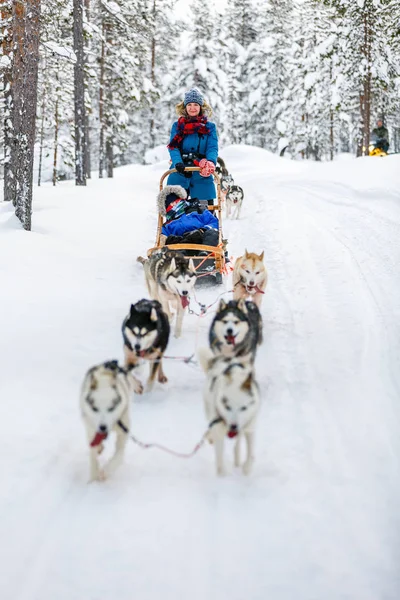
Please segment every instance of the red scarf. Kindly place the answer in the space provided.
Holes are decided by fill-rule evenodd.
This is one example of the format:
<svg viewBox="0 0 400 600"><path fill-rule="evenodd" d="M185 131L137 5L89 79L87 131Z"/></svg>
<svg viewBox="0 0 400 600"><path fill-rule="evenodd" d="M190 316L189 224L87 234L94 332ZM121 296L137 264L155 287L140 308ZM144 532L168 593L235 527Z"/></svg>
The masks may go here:
<svg viewBox="0 0 400 600"><path fill-rule="evenodd" d="M210 131L206 124L208 120L206 116L198 116L194 117L188 117L190 118L180 117L178 120L177 133L168 145L167 148L171 150L179 147L185 136L197 133L199 135L208 135Z"/></svg>

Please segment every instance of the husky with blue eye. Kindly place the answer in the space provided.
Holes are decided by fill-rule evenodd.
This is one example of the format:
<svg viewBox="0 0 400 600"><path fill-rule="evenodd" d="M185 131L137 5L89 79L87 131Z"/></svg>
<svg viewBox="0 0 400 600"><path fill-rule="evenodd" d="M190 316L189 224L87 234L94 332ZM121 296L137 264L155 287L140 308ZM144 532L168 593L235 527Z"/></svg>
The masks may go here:
<svg viewBox="0 0 400 600"><path fill-rule="evenodd" d="M201 365L207 377L204 393L205 410L209 427L208 440L214 444L217 475L224 475L226 471L224 461L224 448L225 438L235 438L234 458L236 467L241 467L244 474L249 474L254 462L254 435L256 420L260 403L259 390L255 379L251 357L247 356L228 358L221 356L214 356L210 350L204 348L199 351L198 356ZM245 461L241 464L240 445L242 437L246 438L247 454Z"/></svg>
<svg viewBox="0 0 400 600"><path fill-rule="evenodd" d="M132 376L129 370L119 366L117 361L113 360L92 367L86 374L81 388L80 405L82 416L86 430L90 453L90 481L97 480L103 480L110 476L121 463L123 459L127 437L126 433L129 429L130 424L129 409L131 394L137 387L137 381ZM115 452L111 459L101 468L99 464L98 456L103 450L103 443L112 431L116 431L116 441Z"/></svg>

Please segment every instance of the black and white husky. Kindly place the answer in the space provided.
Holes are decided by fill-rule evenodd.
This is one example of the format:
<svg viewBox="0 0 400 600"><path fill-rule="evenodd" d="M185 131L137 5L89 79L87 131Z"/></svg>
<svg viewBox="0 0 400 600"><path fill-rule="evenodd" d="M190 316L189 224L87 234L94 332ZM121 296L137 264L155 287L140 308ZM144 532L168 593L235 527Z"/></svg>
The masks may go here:
<svg viewBox="0 0 400 600"><path fill-rule="evenodd" d="M234 185L234 181L232 175L228 174L223 174L221 177L221 191L225 196L231 186Z"/></svg>
<svg viewBox="0 0 400 600"><path fill-rule="evenodd" d="M227 357L234 357L250 355L254 361L257 347L262 341L262 320L260 312L256 304L243 299L226 302L221 299L217 312L211 324L209 332L209 342L211 350L215 354L221 354Z"/></svg>
<svg viewBox="0 0 400 600"><path fill-rule="evenodd" d="M130 423L129 409L130 399L133 390L137 389L137 383L128 370L121 368L116 360L103 363L92 367L86 374L81 388L80 405L82 416L86 430L90 453L90 481L97 480L104 480L115 471L123 459L127 437L126 433L129 429ZM98 455L103 451L103 442L112 431L116 431L116 441L115 452L111 459L100 469Z"/></svg>
<svg viewBox="0 0 400 600"><path fill-rule="evenodd" d="M224 446L225 438L236 438L234 453L236 467L242 466L243 474L249 474L254 461L254 430L260 403L259 391L254 375L251 356L228 358L221 356L213 356L209 349L201 349L198 356L201 365L206 373L207 379L204 390L205 411L209 426L208 439L214 444L217 474L222 475L226 473L224 461ZM247 447L247 457L241 466L240 451L240 444L242 436L246 439Z"/></svg>
<svg viewBox="0 0 400 600"><path fill-rule="evenodd" d="M196 281L196 273L193 261L188 259L180 252L170 250L167 248L163 248L153 253L147 260L139 256L137 260L144 265L145 277L149 293L152 298L160 302L164 311L167 315L170 322L172 317L171 308L176 312L175 337L180 337L182 329L182 325L184 313L189 304L191 294Z"/></svg>
<svg viewBox="0 0 400 600"><path fill-rule="evenodd" d="M244 197L244 193L242 188L237 185L231 185L228 190L225 197L226 203L226 218L239 219Z"/></svg>
<svg viewBox="0 0 400 600"><path fill-rule="evenodd" d="M124 320L122 325L123 345L126 367L135 368L142 360L146 360L150 362L150 372L147 384L147 391L150 391L157 375L160 383L167 383L167 378L163 372L162 359L169 340L170 328L168 319L159 302L155 300L142 299L130 307L130 312ZM143 387L139 392L143 392Z"/></svg>

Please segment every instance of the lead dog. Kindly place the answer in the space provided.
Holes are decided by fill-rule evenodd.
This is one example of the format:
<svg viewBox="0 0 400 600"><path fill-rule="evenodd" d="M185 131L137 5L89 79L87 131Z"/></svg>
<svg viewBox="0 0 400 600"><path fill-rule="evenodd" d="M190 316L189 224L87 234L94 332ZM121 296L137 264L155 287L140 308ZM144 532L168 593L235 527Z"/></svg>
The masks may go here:
<svg viewBox="0 0 400 600"><path fill-rule="evenodd" d="M243 474L249 474L254 462L254 431L260 403L258 386L255 380L251 357L244 357L227 359L221 356L214 357L209 349L201 349L198 356L201 365L207 376L204 392L204 400L206 416L209 423L208 439L214 444L217 475L222 475L226 473L224 461L224 446L225 438L236 438L234 453L235 467L242 466ZM246 439L247 449L247 455L245 461L241 466L240 451L240 445L242 437Z"/></svg>
<svg viewBox="0 0 400 600"><path fill-rule="evenodd" d="M88 443L90 448L90 481L97 480L101 481L109 477L122 462L130 424L129 409L130 397L133 391L138 389L137 382L128 371L119 366L117 360L106 362L92 367L86 374L81 388L80 405L82 416L86 430ZM103 451L103 442L112 431L116 431L116 442L114 456L100 469L98 455Z"/></svg>
<svg viewBox="0 0 400 600"><path fill-rule="evenodd" d="M155 252L147 260L139 256L137 260L143 264L144 268L146 281L150 296L161 303L164 311L167 315L170 322L172 318L171 308L175 310L176 316L175 332L174 333L175 337L180 337L182 329L183 316L186 308L189 304L190 295L196 282L196 274L194 264L192 259L188 260L182 253L170 250L167 248L163 248Z"/></svg>
<svg viewBox="0 0 400 600"><path fill-rule="evenodd" d="M235 300L250 298L260 307L262 299L267 283L268 275L263 261L264 255L264 251L259 255L253 253L249 253L245 249L245 254L236 259L233 272L233 287L234 291L233 296Z"/></svg>

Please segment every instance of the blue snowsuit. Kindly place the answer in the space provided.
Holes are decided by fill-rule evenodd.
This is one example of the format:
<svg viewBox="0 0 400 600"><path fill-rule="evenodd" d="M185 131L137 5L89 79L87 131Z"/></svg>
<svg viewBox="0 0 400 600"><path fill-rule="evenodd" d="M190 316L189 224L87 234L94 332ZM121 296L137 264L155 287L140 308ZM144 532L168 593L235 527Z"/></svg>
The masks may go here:
<svg viewBox="0 0 400 600"><path fill-rule="evenodd" d="M191 134L184 137L180 148L169 149L169 151L172 162L171 168L175 168L176 163L184 162L180 152L187 153L192 152L205 155L206 159L213 162L216 166L218 154L218 141L215 123L207 121L207 126L211 132L207 135ZM168 185L180 185L187 191L191 198L197 198L200 200L207 200L216 198L216 191L213 176L203 177L197 172L193 172L191 177L187 179L184 175L177 173L171 174L168 178ZM177 132L177 121L172 126L170 140L171 142Z"/></svg>

